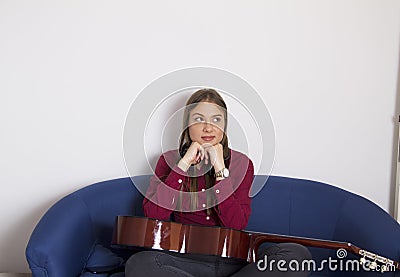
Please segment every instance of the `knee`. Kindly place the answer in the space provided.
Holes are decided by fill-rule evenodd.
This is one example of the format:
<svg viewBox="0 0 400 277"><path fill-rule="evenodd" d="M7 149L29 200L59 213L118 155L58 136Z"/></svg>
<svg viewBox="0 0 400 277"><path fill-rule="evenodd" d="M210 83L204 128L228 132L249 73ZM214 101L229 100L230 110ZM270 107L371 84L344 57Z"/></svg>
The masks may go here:
<svg viewBox="0 0 400 277"><path fill-rule="evenodd" d="M276 259L291 260L298 260L296 261L308 260L312 258L312 256L310 252L307 247L304 246L296 243L280 243L269 247L265 250L263 254L268 256L278 258Z"/></svg>
<svg viewBox="0 0 400 277"><path fill-rule="evenodd" d="M286 244L285 248L288 249L291 254L296 260L308 260L312 259L312 257L311 253L308 249L308 248L300 244L294 243L286 243Z"/></svg>
<svg viewBox="0 0 400 277"><path fill-rule="evenodd" d="M159 256L159 252L155 251L142 251L132 255L127 261L125 267L128 272L134 271L138 272L142 269L145 269L156 264L155 261L158 254Z"/></svg>

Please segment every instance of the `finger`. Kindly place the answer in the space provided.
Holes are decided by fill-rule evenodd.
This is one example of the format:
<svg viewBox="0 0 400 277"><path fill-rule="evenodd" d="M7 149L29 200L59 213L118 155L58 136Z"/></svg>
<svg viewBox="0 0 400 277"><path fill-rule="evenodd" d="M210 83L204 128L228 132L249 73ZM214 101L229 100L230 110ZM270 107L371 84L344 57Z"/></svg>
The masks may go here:
<svg viewBox="0 0 400 277"><path fill-rule="evenodd" d="M196 164L200 162L201 158L201 152L199 151L196 156L195 162Z"/></svg>
<svg viewBox="0 0 400 277"><path fill-rule="evenodd" d="M201 154L201 152L199 149L196 155L196 161L200 158Z"/></svg>
<svg viewBox="0 0 400 277"><path fill-rule="evenodd" d="M201 160L203 160L205 156L205 149L201 146L200 145L201 153Z"/></svg>
<svg viewBox="0 0 400 277"><path fill-rule="evenodd" d="M216 150L217 151L215 147L214 147L211 149L210 150L211 153L209 154L210 156L210 163L214 165L215 164L216 156L217 158L217 154Z"/></svg>
<svg viewBox="0 0 400 277"><path fill-rule="evenodd" d="M187 156L188 160L192 163L196 160L197 150L197 149L196 145L192 143L187 152L185 156Z"/></svg>

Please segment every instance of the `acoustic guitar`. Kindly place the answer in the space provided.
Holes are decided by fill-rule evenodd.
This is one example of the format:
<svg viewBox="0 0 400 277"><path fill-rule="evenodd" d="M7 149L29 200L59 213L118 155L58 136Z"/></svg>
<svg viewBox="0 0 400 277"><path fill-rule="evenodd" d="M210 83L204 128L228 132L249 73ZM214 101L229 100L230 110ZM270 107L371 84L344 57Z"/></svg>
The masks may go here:
<svg viewBox="0 0 400 277"><path fill-rule="evenodd" d="M256 262L256 258L258 248L262 243L267 242L279 243L288 242L297 243L306 246L333 249L343 249L360 257L360 264L367 265L370 270L378 270L382 272L400 270L400 266L399 262L381 256L362 249L350 243L274 234L266 233L245 231L215 226L210 227L206 226L183 224L175 222L165 221L150 218L134 216L117 216L115 222L112 245L118 247L138 247L156 250L166 250L178 253L184 253L214 255L227 258L234 258L244 260L248 262Z"/></svg>

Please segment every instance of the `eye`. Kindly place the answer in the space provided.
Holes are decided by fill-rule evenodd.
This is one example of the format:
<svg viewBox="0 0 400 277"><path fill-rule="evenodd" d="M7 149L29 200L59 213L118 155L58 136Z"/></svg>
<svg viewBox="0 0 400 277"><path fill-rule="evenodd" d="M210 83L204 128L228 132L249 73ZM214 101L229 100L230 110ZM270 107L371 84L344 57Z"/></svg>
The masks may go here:
<svg viewBox="0 0 400 277"><path fill-rule="evenodd" d="M194 120L196 122L202 122L205 120L201 117L195 117Z"/></svg>
<svg viewBox="0 0 400 277"><path fill-rule="evenodd" d="M213 122L218 123L222 121L222 118L220 117L215 117L214 119L213 117Z"/></svg>

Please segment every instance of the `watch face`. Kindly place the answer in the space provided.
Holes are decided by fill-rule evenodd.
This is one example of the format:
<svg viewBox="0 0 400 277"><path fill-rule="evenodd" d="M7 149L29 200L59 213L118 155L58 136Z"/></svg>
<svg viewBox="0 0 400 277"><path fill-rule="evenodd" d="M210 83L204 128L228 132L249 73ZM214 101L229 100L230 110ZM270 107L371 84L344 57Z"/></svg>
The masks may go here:
<svg viewBox="0 0 400 277"><path fill-rule="evenodd" d="M229 171L226 167L223 171L223 177L227 178L228 176L229 178Z"/></svg>

